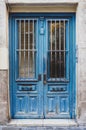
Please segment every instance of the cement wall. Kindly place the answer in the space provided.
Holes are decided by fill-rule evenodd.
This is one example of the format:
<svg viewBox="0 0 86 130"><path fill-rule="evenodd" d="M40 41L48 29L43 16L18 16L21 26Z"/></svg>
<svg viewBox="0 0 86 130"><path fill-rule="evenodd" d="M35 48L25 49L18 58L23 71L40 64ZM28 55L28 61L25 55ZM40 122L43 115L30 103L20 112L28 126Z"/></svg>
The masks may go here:
<svg viewBox="0 0 86 130"><path fill-rule="evenodd" d="M54 11L61 12L76 12L76 43L78 46L78 62L76 65L77 70L76 71L76 76L77 82L76 86L77 92L76 90L77 104L76 108L77 118L77 122L80 124L86 124L86 67L85 69L86 65L86 0L53 0L53 5L54 4L56 3L58 7L58 10L57 7L54 8L50 5L49 6L47 10L49 10L48 11L52 9L53 13ZM9 59L8 54L9 50L8 47L9 43L8 36L8 19L9 11L13 12L24 12L25 9L25 12L30 12L34 10L31 8L34 8L35 13L41 11L37 9L39 6L37 8L35 7L37 6L33 7L34 1L34 0L0 0L0 122L2 123L7 122L10 116L9 113L10 109L9 108L9 63ZM48 2L48 4L51 4L52 2L52 0L45 0L47 1L41 0L35 0L35 3L37 4L44 3L44 7ZM41 12L45 9L43 6ZM26 3L28 3L28 6L26 6ZM22 6L24 7L22 11ZM75 5L78 4L77 6ZM27 7L29 6L30 8ZM6 5L7 3L7 7ZM8 11L7 9L8 7ZM18 6L15 6L16 5Z"/></svg>
<svg viewBox="0 0 86 130"><path fill-rule="evenodd" d="M78 58L77 71L78 69L77 74L77 103L78 117L78 121L81 123L86 123L86 68L85 70L86 64L86 57L85 59L86 53L86 35L85 37L86 31L86 2L85 0L80 2L79 3L77 9L77 14L76 12L77 16L76 14L77 22L76 21L77 28L76 33L77 37L75 38L77 38L78 50Z"/></svg>
<svg viewBox="0 0 86 130"><path fill-rule="evenodd" d="M7 22L7 12L6 5L4 1L0 1L0 120L1 124L3 122L5 123L8 119L8 109L9 111L8 106L8 60L9 62L8 57L8 47L7 32L7 25L8 27Z"/></svg>

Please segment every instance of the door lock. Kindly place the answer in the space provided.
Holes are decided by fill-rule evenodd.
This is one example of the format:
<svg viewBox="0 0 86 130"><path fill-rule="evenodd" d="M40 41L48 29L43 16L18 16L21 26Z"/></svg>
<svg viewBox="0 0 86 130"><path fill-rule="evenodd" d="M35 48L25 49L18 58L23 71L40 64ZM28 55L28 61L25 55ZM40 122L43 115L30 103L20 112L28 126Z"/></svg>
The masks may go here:
<svg viewBox="0 0 86 130"><path fill-rule="evenodd" d="M46 84L47 82L47 77L45 73L43 76L43 83Z"/></svg>
<svg viewBox="0 0 86 130"><path fill-rule="evenodd" d="M38 81L41 81L42 77L41 79L41 74L39 74L38 77Z"/></svg>

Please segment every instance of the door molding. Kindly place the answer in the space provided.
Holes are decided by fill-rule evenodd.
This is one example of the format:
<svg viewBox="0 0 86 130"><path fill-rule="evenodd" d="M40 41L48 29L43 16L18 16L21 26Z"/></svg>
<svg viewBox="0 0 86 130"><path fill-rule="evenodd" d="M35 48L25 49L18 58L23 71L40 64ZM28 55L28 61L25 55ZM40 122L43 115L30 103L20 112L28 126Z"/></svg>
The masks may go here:
<svg viewBox="0 0 86 130"><path fill-rule="evenodd" d="M73 65L73 71L74 69L72 81L73 85L71 88L72 94L71 93L72 98L71 102L72 101L71 107L72 105L71 118L76 118L76 110L75 112L76 108L76 43L75 45L76 41L76 30L75 32L76 27L75 22L76 24L75 20L76 21L75 17L75 13L21 13L23 14L19 13L10 13L9 22L9 52L10 50L9 57L10 59L9 64L9 68L10 68L9 72L9 76L10 90L10 98L11 96L10 101L10 109L11 107L10 111L11 119L12 117L12 102L13 104L12 99L13 101L12 96L13 87L12 89L13 84L13 80L12 71L13 67L12 69L12 63L14 64L12 60L13 60L12 57L12 55L10 54L14 53L12 49L14 44L14 40L13 33L12 31L16 31L15 30L14 26L12 26L14 23L15 18L19 17L17 18L25 17L23 18L28 17L35 17L35 18L43 16L44 17L59 17L70 18L70 21L71 19L73 23L73 27L70 27L73 29L72 38L73 36L73 41L70 41L73 46L72 45L73 49L73 53L72 55L73 63L72 67Z"/></svg>
<svg viewBox="0 0 86 130"><path fill-rule="evenodd" d="M26 6L19 5L15 6L17 5L9 5L9 12L12 13L22 13L23 12L28 13L33 12L34 14L34 12L38 13L42 12L40 13L46 12L44 13L49 12L54 12L52 13L56 12L60 13L59 12L65 13L63 12L67 13L71 12L72 13L76 12L77 3L76 5L76 3L74 4L67 4L69 5L65 4L66 5L60 4L61 5L57 4L59 5L54 4L56 5L52 4L52 7L50 3L50 5L48 4L47 6L42 4L43 5L38 4L34 6L35 5L27 5L29 6L25 5Z"/></svg>

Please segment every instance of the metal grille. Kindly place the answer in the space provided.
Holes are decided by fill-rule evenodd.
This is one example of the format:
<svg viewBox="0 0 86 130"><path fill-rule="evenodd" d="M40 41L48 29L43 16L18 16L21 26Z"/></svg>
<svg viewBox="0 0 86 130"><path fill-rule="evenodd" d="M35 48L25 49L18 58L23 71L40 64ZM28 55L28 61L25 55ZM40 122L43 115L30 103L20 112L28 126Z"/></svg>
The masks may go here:
<svg viewBox="0 0 86 130"><path fill-rule="evenodd" d="M68 68L67 66L69 65L66 65L70 63L68 63L69 49L69 32L68 34L69 30L69 21L67 20L63 20L59 19L61 20L49 20L48 23L48 74L49 78L66 78L68 72Z"/></svg>
<svg viewBox="0 0 86 130"><path fill-rule="evenodd" d="M36 51L37 53L36 46L36 26L37 20L32 19L29 19L25 20L17 20L18 26L18 47L16 47L16 51L18 55L18 62L19 74L19 78L34 78L36 74Z"/></svg>

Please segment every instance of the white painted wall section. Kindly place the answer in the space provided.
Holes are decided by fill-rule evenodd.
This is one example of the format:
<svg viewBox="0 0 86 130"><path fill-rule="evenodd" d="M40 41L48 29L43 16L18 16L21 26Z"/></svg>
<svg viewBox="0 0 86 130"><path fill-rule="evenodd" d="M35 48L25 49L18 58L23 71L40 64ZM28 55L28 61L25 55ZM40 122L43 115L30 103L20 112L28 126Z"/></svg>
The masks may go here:
<svg viewBox="0 0 86 130"><path fill-rule="evenodd" d="M8 69L8 48L0 48L0 70L3 70Z"/></svg>

